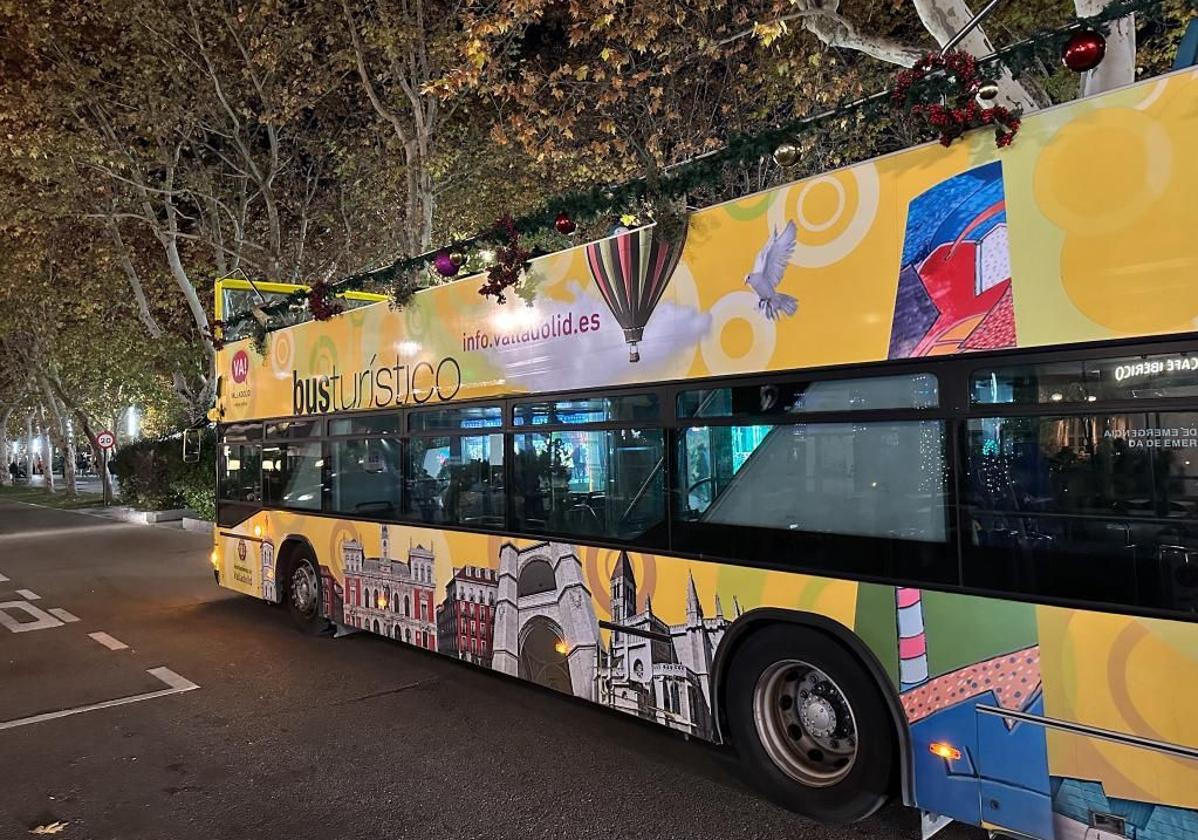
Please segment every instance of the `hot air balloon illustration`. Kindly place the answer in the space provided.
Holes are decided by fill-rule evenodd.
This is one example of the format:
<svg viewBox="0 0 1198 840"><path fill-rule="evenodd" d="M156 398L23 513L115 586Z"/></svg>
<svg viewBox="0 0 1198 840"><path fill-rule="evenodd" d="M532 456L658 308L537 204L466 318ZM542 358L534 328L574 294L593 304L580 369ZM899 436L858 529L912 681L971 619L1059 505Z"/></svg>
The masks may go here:
<svg viewBox="0 0 1198 840"><path fill-rule="evenodd" d="M586 254L590 273L613 315L622 328L629 347L629 362L639 362L638 342L642 340L645 326L662 296L680 258L686 238L686 227L675 237L675 241L667 241L658 231L657 225L632 230L586 246Z"/></svg>

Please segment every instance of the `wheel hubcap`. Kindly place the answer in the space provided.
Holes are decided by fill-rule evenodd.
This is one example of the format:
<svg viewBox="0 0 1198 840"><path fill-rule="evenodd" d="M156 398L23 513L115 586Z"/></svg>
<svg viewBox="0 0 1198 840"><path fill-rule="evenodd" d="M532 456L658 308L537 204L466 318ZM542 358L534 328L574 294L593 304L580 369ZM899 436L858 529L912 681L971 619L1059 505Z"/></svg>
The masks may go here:
<svg viewBox="0 0 1198 840"><path fill-rule="evenodd" d="M826 787L841 781L851 770L857 755L857 733L853 711L840 687L819 669L799 660L786 660L772 664L760 676L753 692L754 719L760 741L773 762L791 778L807 786Z"/></svg>
<svg viewBox="0 0 1198 840"><path fill-rule="evenodd" d="M291 598L293 606L301 615L308 617L315 615L317 586L314 571L309 563L302 561L297 566L292 574L291 585Z"/></svg>

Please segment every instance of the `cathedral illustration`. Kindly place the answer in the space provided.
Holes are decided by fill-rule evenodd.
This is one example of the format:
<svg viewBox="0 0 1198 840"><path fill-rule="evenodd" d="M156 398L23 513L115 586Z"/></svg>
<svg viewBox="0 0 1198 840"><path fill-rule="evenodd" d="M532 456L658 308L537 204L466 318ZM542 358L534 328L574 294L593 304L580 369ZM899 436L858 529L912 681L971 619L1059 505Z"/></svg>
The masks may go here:
<svg viewBox="0 0 1198 840"><path fill-rule="evenodd" d="M610 581L612 626L609 645L599 653L596 677L599 702L689 733L710 738L714 731L711 711L710 676L716 650L730 621L724 617L718 593L714 601L715 617L705 618L693 578L689 578L684 623L669 626L654 613L651 599L646 598L644 611L636 612L637 592L635 577L626 552L621 552ZM734 617L740 614L740 604L734 599Z"/></svg>

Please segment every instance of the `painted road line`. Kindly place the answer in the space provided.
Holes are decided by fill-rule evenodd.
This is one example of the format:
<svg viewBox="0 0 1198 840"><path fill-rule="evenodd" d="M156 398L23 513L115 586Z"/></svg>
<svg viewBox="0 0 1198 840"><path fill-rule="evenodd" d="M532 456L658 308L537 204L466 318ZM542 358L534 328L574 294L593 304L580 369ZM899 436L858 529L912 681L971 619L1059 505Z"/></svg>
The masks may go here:
<svg viewBox="0 0 1198 840"><path fill-rule="evenodd" d="M52 608L47 611L64 623L71 623L80 621L79 618L63 608Z"/></svg>
<svg viewBox="0 0 1198 840"><path fill-rule="evenodd" d="M147 672L168 686L168 688L77 707L6 721L0 722L0 730L11 729L80 714L168 696L194 690L201 687L165 667L149 668Z"/></svg>
<svg viewBox="0 0 1198 840"><path fill-rule="evenodd" d="M104 632L97 632L88 634L90 638L113 651L127 649L128 645Z"/></svg>
<svg viewBox="0 0 1198 840"><path fill-rule="evenodd" d="M63 623L57 618L26 601L12 601L0 603L0 626L14 633L18 633L60 627ZM12 612L20 612L30 617L30 621L20 621Z"/></svg>
<svg viewBox="0 0 1198 840"><path fill-rule="evenodd" d="M0 573L0 583L6 582L10 582L10 578L9 578L2 573Z"/></svg>
<svg viewBox="0 0 1198 840"><path fill-rule="evenodd" d="M40 600L41 596L30 590L26 589L16 590L16 594L30 601Z"/></svg>

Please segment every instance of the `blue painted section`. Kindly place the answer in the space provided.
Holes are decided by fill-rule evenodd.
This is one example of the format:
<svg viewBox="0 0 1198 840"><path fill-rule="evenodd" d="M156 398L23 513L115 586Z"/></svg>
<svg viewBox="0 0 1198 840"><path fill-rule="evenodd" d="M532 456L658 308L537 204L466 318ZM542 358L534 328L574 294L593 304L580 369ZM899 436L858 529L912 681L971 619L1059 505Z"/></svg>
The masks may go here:
<svg viewBox="0 0 1198 840"><path fill-rule="evenodd" d="M1172 69L1176 70L1198 65L1198 18L1190 21L1180 42Z"/></svg>
<svg viewBox="0 0 1198 840"><path fill-rule="evenodd" d="M1136 840L1191 840L1198 837L1198 811L1159 804L1107 797L1101 783L1065 778L1053 778L1052 809L1063 816L1086 825L1091 824L1092 813L1114 814L1125 819L1128 827L1128 835Z"/></svg>
<svg viewBox="0 0 1198 840"><path fill-rule="evenodd" d="M994 693L987 691L934 713L911 726L914 754L915 800L920 808L979 825L983 820L1026 834L1046 838L1053 837L1051 793L1045 732L1039 725L1017 722L1010 727L1001 717L977 712L977 705L999 706ZM950 762L933 755L928 747L935 742L947 742L963 752L961 760ZM1038 692L1023 709L1034 714L1043 714L1043 697Z"/></svg>
<svg viewBox="0 0 1198 840"><path fill-rule="evenodd" d="M1004 198L1001 161L994 161L959 174L940 183L914 198L909 204L901 266L919 265L937 246L956 241L982 212ZM1006 212L1002 211L976 227L969 235L969 241L978 241L997 224L1006 223Z"/></svg>

